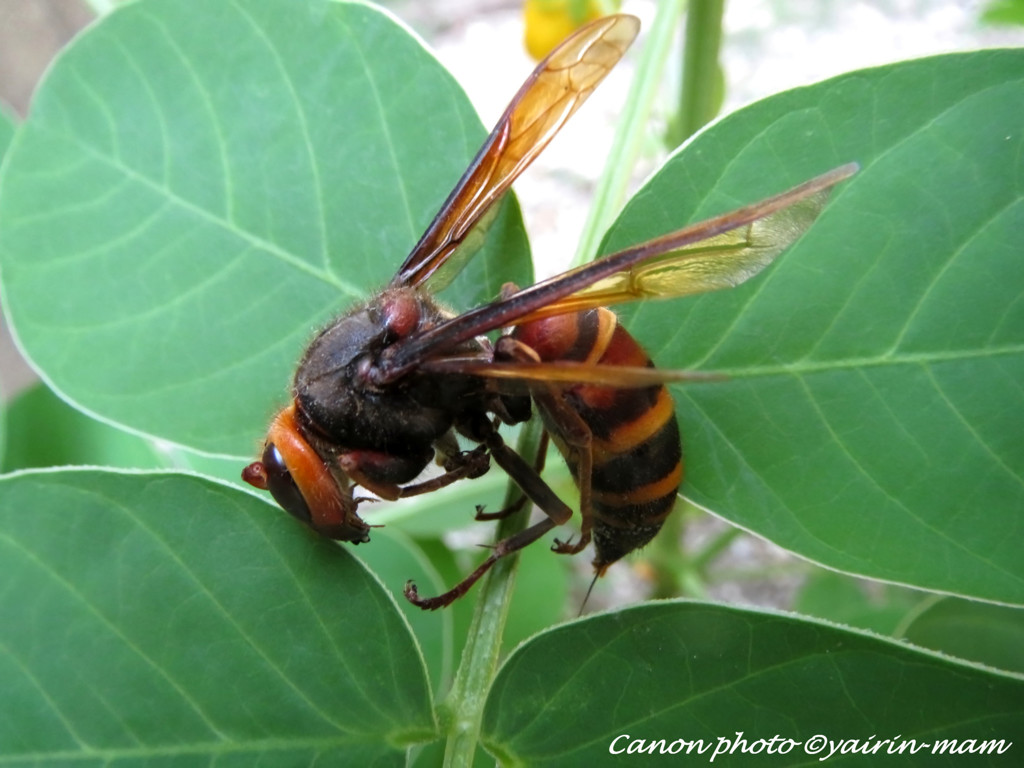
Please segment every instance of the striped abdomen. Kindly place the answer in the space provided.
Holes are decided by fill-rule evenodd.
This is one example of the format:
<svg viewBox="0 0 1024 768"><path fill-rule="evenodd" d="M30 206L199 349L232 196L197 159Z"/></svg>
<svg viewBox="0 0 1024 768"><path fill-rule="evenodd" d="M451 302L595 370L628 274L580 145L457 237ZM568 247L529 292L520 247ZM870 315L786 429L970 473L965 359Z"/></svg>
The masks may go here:
<svg viewBox="0 0 1024 768"><path fill-rule="evenodd" d="M681 443L671 395L663 384L633 389L581 384L564 389L563 398L580 415L592 434L593 469L591 478L595 566L600 574L612 563L653 539L673 507L682 478ZM570 360L616 366L654 367L643 348L618 323L613 311L601 308L534 321L514 329L514 337L534 350L542 361ZM539 400L538 407L554 442L565 457L578 484L578 467L550 415Z"/></svg>

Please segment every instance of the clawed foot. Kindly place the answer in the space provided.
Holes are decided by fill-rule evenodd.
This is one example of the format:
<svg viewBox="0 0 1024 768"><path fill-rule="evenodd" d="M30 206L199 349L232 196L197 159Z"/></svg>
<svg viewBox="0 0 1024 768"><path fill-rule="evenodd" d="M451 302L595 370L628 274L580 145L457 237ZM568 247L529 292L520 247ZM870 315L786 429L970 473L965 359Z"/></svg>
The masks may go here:
<svg viewBox="0 0 1024 768"><path fill-rule="evenodd" d="M584 549L589 544L590 536L581 536L579 540L575 543L570 539L564 542L558 539L555 539L551 549L554 552L561 554L575 555Z"/></svg>
<svg viewBox="0 0 1024 768"><path fill-rule="evenodd" d="M481 476L488 471L490 464L490 458L485 446L481 445L470 451L461 452L449 457L444 461L443 466L446 472L457 472L461 478L473 479Z"/></svg>
<svg viewBox="0 0 1024 768"><path fill-rule="evenodd" d="M415 583L410 579L406 584L403 591L404 595L409 602L425 610L435 610L449 604L438 598L420 598Z"/></svg>
<svg viewBox="0 0 1024 768"><path fill-rule="evenodd" d="M526 495L521 495L514 503L496 512L490 513L484 511L485 507L482 505L476 505L475 521L487 521L503 519L508 516L522 509L527 499Z"/></svg>

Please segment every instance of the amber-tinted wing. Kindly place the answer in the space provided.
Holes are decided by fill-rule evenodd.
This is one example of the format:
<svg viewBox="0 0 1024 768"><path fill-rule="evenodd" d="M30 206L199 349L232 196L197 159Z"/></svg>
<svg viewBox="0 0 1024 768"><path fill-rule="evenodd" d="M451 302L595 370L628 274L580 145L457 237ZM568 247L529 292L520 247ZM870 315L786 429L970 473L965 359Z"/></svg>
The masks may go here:
<svg viewBox="0 0 1024 768"><path fill-rule="evenodd" d="M430 357L441 356L461 342L495 329L516 325L548 315L649 296L670 297L736 285L757 273L807 228L823 207L829 188L857 172L857 164L853 163L837 168L772 197L623 250L531 286L460 315L429 330L398 341L383 352L379 361L380 381L395 380ZM798 213L789 211L796 205Z"/></svg>
<svg viewBox="0 0 1024 768"><path fill-rule="evenodd" d="M516 325L560 314L637 300L680 297L737 286L762 271L811 226L826 204L830 190L826 187L809 193L787 207L732 230L674 249L658 253L599 280L561 300L552 302L519 318ZM563 279L586 270L584 266L563 274Z"/></svg>
<svg viewBox="0 0 1024 768"><path fill-rule="evenodd" d="M536 157L618 61L639 31L639 20L629 15L614 15L599 19L575 32L538 65L517 93L494 129L422 237L392 280L392 285L420 285L429 280L431 289L438 290L453 279L473 252L466 240L492 207L508 190L514 180Z"/></svg>
<svg viewBox="0 0 1024 768"><path fill-rule="evenodd" d="M669 382L688 381L718 381L725 378L717 374L697 371L671 370L652 367L638 367L567 361L541 362L497 362L475 358L433 358L422 362L418 369L430 373L468 374L497 379L520 381L542 381L552 383L584 383L622 388L640 388Z"/></svg>

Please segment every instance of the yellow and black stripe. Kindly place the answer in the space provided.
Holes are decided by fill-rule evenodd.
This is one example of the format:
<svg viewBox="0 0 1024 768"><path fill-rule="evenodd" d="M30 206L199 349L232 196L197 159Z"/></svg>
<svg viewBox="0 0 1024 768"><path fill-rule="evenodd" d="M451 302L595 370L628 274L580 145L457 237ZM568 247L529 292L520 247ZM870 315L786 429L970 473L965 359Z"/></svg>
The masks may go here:
<svg viewBox="0 0 1024 768"><path fill-rule="evenodd" d="M578 413L592 433L593 466L591 479L595 556L594 565L599 573L628 553L648 543L657 533L674 505L683 474L680 437L671 396L663 384L634 389L582 384L564 389L563 399ZM605 307L543 319L516 328L515 339L530 346L543 361L566 360L613 366L654 367L646 352L618 322L614 313ZM565 455L564 445L552 429L554 442ZM578 482L578 469L567 455L571 469Z"/></svg>

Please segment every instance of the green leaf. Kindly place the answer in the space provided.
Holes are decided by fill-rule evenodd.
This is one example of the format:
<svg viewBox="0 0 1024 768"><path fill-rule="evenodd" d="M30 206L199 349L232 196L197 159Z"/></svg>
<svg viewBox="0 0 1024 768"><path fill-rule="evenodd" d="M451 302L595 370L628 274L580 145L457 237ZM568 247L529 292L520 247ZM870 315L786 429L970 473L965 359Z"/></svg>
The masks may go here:
<svg viewBox="0 0 1024 768"><path fill-rule="evenodd" d="M40 384L20 393L7 407L7 448L0 466L6 472L24 468L66 465L99 465L129 468L158 468L166 465L162 458L146 440L114 428L86 416L57 397L51 390Z"/></svg>
<svg viewBox="0 0 1024 768"><path fill-rule="evenodd" d="M153 0L124 6L100 20L64 50L35 95L32 113L12 146L0 185L0 257L5 301L21 345L55 389L83 408L147 434L207 452L244 456L253 450L273 410L284 401L290 373L313 329L385 283L414 244L486 135L459 86L422 45L390 17L364 4L251 0L211 4L202 0ZM529 282L528 248L514 203L492 227L488 246L444 296L457 307L494 297L503 281Z"/></svg>
<svg viewBox="0 0 1024 768"><path fill-rule="evenodd" d="M450 612L429 613L411 604L404 596L404 586L410 578L425 590L432 589L439 594L448 588L421 548L399 530L384 527L373 531L371 545L357 547L351 550L377 577L398 605L414 633L421 653L427 665L434 690L441 691L448 689L453 671L454 653L453 646L453 618ZM345 609L345 596L339 593L334 610Z"/></svg>
<svg viewBox="0 0 1024 768"><path fill-rule="evenodd" d="M705 751L660 758L707 762L723 738L735 740L738 731L750 743L777 736L802 742L786 755L755 755L738 751L717 756L714 765L781 765L814 765L830 751L810 754L811 737L819 733L834 741L895 739L897 746L914 740L931 745L945 739L1000 739L1015 743L1024 725L1024 679L957 664L938 656L883 639L781 615L692 603L665 602L640 605L615 614L599 615L550 630L521 646L506 661L492 686L484 716L484 744L507 766L618 765L627 755L610 753L610 749L626 749L632 739L704 742ZM866 755L834 756L828 761L843 765L911 764L903 754L882 763L889 745L883 743L878 761ZM995 764L996 759L973 755L982 764Z"/></svg>
<svg viewBox="0 0 1024 768"><path fill-rule="evenodd" d="M90 417L63 401L44 385L37 385L22 393L9 404L7 415L7 450L0 462L0 468L7 472L24 468L69 465L105 466L148 469L156 468L175 469L208 475L247 489L240 477L239 461L196 454L163 442L143 438L126 432Z"/></svg>
<svg viewBox="0 0 1024 768"><path fill-rule="evenodd" d="M568 558L555 556L547 546L532 546L522 551L516 577L516 588L509 610L509 614L502 638L502 648L505 653L509 652L518 644L533 634L558 623L571 611L578 612L579 605L570 603L570 570L573 564ZM582 599L582 594L573 598Z"/></svg>
<svg viewBox="0 0 1024 768"><path fill-rule="evenodd" d="M945 598L934 603L919 613L905 629L904 638L920 646L934 649L968 660L981 662L1002 669L1024 673L1024 610L951 598Z"/></svg>
<svg viewBox="0 0 1024 768"><path fill-rule="evenodd" d="M1019 106L1024 100L1024 50L1008 50L944 56L857 72L764 100L721 121L678 153L635 197L607 239L604 250L612 250L773 193L849 160L859 161L861 173L840 186L815 226L766 273L732 291L636 308L629 327L662 367L716 370L730 380L674 387L689 462L685 496L805 557L845 572L989 600L1024 604L1024 562L1019 550L1019 510L1024 509L1024 447L1019 426L1024 420L1024 266L1018 242L1024 227Z"/></svg>
<svg viewBox="0 0 1024 768"><path fill-rule="evenodd" d="M793 609L799 613L899 637L917 645L971 661L984 663L1001 669L1024 672L1024 610L954 598L943 598L891 585L864 583L831 571L817 571L808 578L794 602Z"/></svg>
<svg viewBox="0 0 1024 768"><path fill-rule="evenodd" d="M406 745L432 738L434 725L423 661L405 623L376 580L342 548L312 535L254 497L200 478L180 475L66 471L21 473L0 478L0 556L4 563L4 589L0 591L0 744L8 761L20 756L39 765L71 759L134 765L172 759L252 765L332 764L343 758L353 764L404 765Z"/></svg>
<svg viewBox="0 0 1024 768"><path fill-rule="evenodd" d="M892 636L906 621L908 614L919 609L923 602L934 599L925 593L895 586L877 583L864 583L832 571L818 570L807 578L794 600L792 608L798 613Z"/></svg>
<svg viewBox="0 0 1024 768"><path fill-rule="evenodd" d="M1024 0L990 0L983 9L979 18L981 22L996 25L1024 25Z"/></svg>

